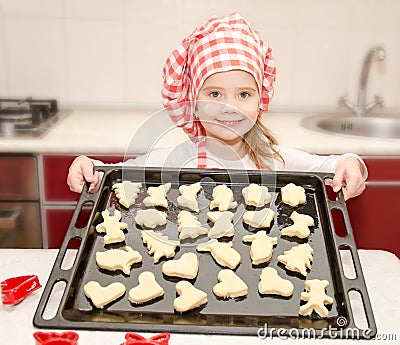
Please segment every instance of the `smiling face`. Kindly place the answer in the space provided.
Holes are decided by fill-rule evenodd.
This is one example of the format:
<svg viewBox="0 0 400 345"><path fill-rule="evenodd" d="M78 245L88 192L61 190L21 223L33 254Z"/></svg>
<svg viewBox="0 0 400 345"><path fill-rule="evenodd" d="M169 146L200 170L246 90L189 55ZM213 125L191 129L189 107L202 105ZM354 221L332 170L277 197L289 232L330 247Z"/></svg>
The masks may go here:
<svg viewBox="0 0 400 345"><path fill-rule="evenodd" d="M196 113L206 132L207 137L215 138L230 146L241 146L243 143L243 137L254 125L258 116L260 99L257 85L253 76L245 71L239 70L231 70L231 71L215 73L206 79L198 94L196 106Z"/></svg>

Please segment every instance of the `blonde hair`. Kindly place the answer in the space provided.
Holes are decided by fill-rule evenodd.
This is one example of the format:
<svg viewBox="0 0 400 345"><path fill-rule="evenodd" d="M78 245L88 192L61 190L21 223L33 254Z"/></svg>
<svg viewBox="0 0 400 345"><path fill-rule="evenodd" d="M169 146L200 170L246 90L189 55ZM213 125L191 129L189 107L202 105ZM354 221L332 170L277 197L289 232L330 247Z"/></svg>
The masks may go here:
<svg viewBox="0 0 400 345"><path fill-rule="evenodd" d="M262 168L268 170L275 170L266 164L267 161L272 158L277 159L284 163L284 160L280 154L275 147L278 143L277 139L274 136L270 130L264 125L259 117L258 117L253 127L245 134L243 139L245 146L246 151L249 156L253 162Z"/></svg>

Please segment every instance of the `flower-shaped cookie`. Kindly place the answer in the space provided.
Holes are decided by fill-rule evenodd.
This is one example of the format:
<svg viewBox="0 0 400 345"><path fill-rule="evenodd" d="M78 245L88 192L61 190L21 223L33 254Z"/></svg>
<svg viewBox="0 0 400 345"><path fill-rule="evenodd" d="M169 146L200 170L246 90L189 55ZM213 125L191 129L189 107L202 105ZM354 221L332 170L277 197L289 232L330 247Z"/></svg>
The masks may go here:
<svg viewBox="0 0 400 345"><path fill-rule="evenodd" d="M305 190L303 187L295 185L294 183L290 183L285 186L281 188L281 192L282 202L294 207L299 206L297 205L302 204L306 203L306 199Z"/></svg>

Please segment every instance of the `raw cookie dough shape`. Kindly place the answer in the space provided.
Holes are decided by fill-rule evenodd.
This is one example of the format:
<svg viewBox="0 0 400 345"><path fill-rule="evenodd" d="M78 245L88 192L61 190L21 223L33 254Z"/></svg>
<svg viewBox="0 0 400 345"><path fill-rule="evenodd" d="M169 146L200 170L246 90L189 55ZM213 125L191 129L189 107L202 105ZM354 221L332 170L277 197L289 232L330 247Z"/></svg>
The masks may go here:
<svg viewBox="0 0 400 345"><path fill-rule="evenodd" d="M305 283L306 292L301 292L301 300L308 302L300 307L299 315L310 315L314 310L320 317L327 317L329 313L328 309L325 306L325 304L333 304L333 299L325 293L327 286L328 288L329 282L326 280L322 280L315 279L311 280L306 280Z"/></svg>
<svg viewBox="0 0 400 345"><path fill-rule="evenodd" d="M186 279L193 279L197 276L199 265L198 257L195 253L189 252L183 254L180 259L175 260L171 260L164 263L162 267L162 271L165 275L170 276L178 277Z"/></svg>
<svg viewBox="0 0 400 345"><path fill-rule="evenodd" d="M107 244L122 242L125 240L125 235L122 230L127 228L129 224L125 223L119 222L121 218L121 212L117 210L114 210L114 214L112 217L107 209L101 212L103 217L104 221L96 226L96 231L100 233L107 233L104 237L104 243Z"/></svg>
<svg viewBox="0 0 400 345"><path fill-rule="evenodd" d="M270 227L275 215L275 212L269 208L264 208L264 209L257 211L245 211L243 215L243 222L255 228L265 228Z"/></svg>
<svg viewBox="0 0 400 345"><path fill-rule="evenodd" d="M196 238L200 235L206 234L208 231L206 228L202 227L196 216L185 210L184 210L179 213L177 218L179 226L178 225L179 239L193 238L192 239Z"/></svg>
<svg viewBox="0 0 400 345"><path fill-rule="evenodd" d="M135 287L130 290L128 296L129 301L136 304L144 303L164 295L164 290L157 282L153 273L148 271L145 271L140 274L138 278L139 284Z"/></svg>
<svg viewBox="0 0 400 345"><path fill-rule="evenodd" d="M167 194L171 188L171 183L166 183L166 184L158 186L159 187L149 187L147 191L148 195L143 201L144 205L149 207L152 206L154 207L159 206L166 208L168 208L168 202L166 198Z"/></svg>
<svg viewBox="0 0 400 345"><path fill-rule="evenodd" d="M290 219L293 221L293 225L286 227L281 230L281 234L283 235L292 237L295 236L302 239L309 237L310 231L309 227L314 225L314 220L311 216L303 214L300 214L295 211L291 214Z"/></svg>
<svg viewBox="0 0 400 345"><path fill-rule="evenodd" d="M223 185L219 185L215 187L214 187L212 195L213 199L210 204L210 209L214 209L214 208L218 207L218 210L222 212L227 210L233 208L237 207L237 202L233 200L233 193L231 189L229 188L224 184Z"/></svg>
<svg viewBox="0 0 400 345"><path fill-rule="evenodd" d="M278 256L277 260L285 265L286 269L292 271L301 273L303 276L307 276L307 272L306 268L311 269L311 263L313 259L313 250L309 244L305 243L300 245L294 246L289 250L284 252L284 254Z"/></svg>
<svg viewBox="0 0 400 345"><path fill-rule="evenodd" d="M234 270L240 263L241 257L239 253L232 247L232 242L224 243L226 242L220 242L216 239L212 239L207 242L199 245L196 248L197 251L202 252L209 251L216 262L220 265L224 267L228 267Z"/></svg>
<svg viewBox="0 0 400 345"><path fill-rule="evenodd" d="M118 199L120 204L127 208L134 204L142 187L142 183L135 183L128 181L123 181L123 182L112 185L112 188L115 192L116 196Z"/></svg>
<svg viewBox="0 0 400 345"><path fill-rule="evenodd" d="M242 279L233 271L228 269L223 269L218 274L218 279L219 283L214 286L212 290L215 295L222 298L235 298L247 295L248 293L248 287Z"/></svg>
<svg viewBox="0 0 400 345"><path fill-rule="evenodd" d="M207 294L201 290L196 288L189 282L185 280L181 280L176 285L176 291L180 297L175 298L173 305L174 309L179 312L184 312L198 307L206 303L207 303Z"/></svg>
<svg viewBox="0 0 400 345"><path fill-rule="evenodd" d="M199 212L198 202L197 200L197 196L199 192L202 188L200 182L199 182L189 185L183 185L179 187L179 191L181 194L177 199L177 204L182 207L185 207L195 212Z"/></svg>
<svg viewBox="0 0 400 345"><path fill-rule="evenodd" d="M156 263L163 257L169 258L174 256L176 248L180 244L179 241L175 241L168 239L168 237L159 233L157 233L152 230L143 230L141 233L141 238L142 236L143 243L147 244L148 251L149 255L154 254L154 263Z"/></svg>
<svg viewBox="0 0 400 345"><path fill-rule="evenodd" d="M284 297L288 297L292 295L294 290L294 285L288 280L280 277L275 269L271 267L267 267L262 270L258 287L260 294L270 294L279 295Z"/></svg>
<svg viewBox="0 0 400 345"><path fill-rule="evenodd" d="M234 237L234 226L232 222L233 216L234 218L234 213L227 211L221 212L217 211L207 212L207 216L210 221L214 222L214 226L208 231L208 237L214 239L222 237Z"/></svg>
<svg viewBox="0 0 400 345"><path fill-rule="evenodd" d="M290 183L285 186L281 188L281 194L282 202L291 206L294 207L298 206L300 204L305 204L306 202L306 197L305 190L303 187L295 185L294 183Z"/></svg>
<svg viewBox="0 0 400 345"><path fill-rule="evenodd" d="M269 203L271 199L271 195L268 191L268 188L265 186L261 186L257 184L253 183L252 183L247 187L243 188L242 193L243 196L247 205L258 207L262 207Z"/></svg>
<svg viewBox="0 0 400 345"><path fill-rule="evenodd" d="M131 267L134 263L142 262L142 257L140 253L134 250L130 247L126 246L124 250L122 249L114 249L108 250L104 252L96 252L96 262L99 267L108 270L112 271L121 270L127 275L129 275Z"/></svg>
<svg viewBox="0 0 400 345"><path fill-rule="evenodd" d="M92 301L93 305L97 308L101 308L122 296L126 291L124 284L117 282L111 284L103 288L98 282L94 281L90 281L84 285L84 294Z"/></svg>
<svg viewBox="0 0 400 345"><path fill-rule="evenodd" d="M156 210L157 209L149 209L145 210L137 210L135 218L135 222L139 225L154 229L156 227L160 225L165 225L167 221L167 215L165 212Z"/></svg>
<svg viewBox="0 0 400 345"><path fill-rule="evenodd" d="M243 236L242 240L245 242L251 242L250 256L251 256L253 266L254 265L258 265L262 263L267 262L272 256L273 246L277 244L277 237L271 237L267 236L266 231L259 231L255 234Z"/></svg>

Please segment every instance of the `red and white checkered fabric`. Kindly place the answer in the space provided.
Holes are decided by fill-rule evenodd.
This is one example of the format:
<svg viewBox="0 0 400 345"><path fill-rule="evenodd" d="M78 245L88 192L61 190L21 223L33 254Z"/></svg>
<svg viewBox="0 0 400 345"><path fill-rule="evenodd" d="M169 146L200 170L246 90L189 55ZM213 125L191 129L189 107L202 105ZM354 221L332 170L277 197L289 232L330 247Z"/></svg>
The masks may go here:
<svg viewBox="0 0 400 345"><path fill-rule="evenodd" d="M260 38L258 33L250 27L249 23L236 12L222 18L212 17L203 24L195 29L167 59L163 69L162 101L170 116L176 125L184 129L192 141L199 143L203 141L205 134L204 128L194 115L194 108L197 95L207 77L215 73L233 70L244 70L253 75L257 83L260 95L260 114L268 109L268 105L273 95L273 84L276 72L275 63L268 45Z"/></svg>

